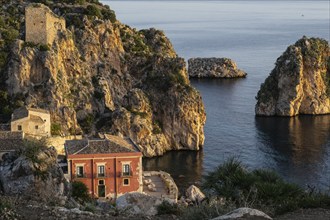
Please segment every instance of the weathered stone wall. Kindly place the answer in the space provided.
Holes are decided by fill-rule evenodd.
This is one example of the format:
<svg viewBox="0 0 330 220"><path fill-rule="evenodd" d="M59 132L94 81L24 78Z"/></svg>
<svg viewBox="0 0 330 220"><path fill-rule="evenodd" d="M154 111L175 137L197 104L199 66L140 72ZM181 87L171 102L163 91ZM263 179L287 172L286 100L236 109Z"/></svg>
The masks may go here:
<svg viewBox="0 0 330 220"><path fill-rule="evenodd" d="M42 129L41 128L39 132L42 132L46 134L46 136L51 136L51 120L50 115L49 113L45 113L36 111L33 111L29 110L29 115L31 118L31 115L38 116L44 121Z"/></svg>
<svg viewBox="0 0 330 220"><path fill-rule="evenodd" d="M37 44L51 45L56 37L59 30L65 30L65 20L56 16L49 8L41 4L32 4L27 6L25 10L26 37L25 38L26 42L31 42Z"/></svg>
<svg viewBox="0 0 330 220"><path fill-rule="evenodd" d="M66 140L82 139L82 137L81 135L78 135L74 136L63 136L65 137L58 136L54 136L47 138L47 143L51 146L53 146L56 150L58 155L65 155L65 151L64 146Z"/></svg>
<svg viewBox="0 0 330 220"><path fill-rule="evenodd" d="M17 126L21 125L22 131L29 135L42 136L47 136L45 137L51 136L50 114L38 112L29 112L29 116L21 119L12 121L11 124L11 131L19 131ZM31 113L35 118L35 116L39 116L42 120L31 120ZM38 126L37 128L35 127Z"/></svg>

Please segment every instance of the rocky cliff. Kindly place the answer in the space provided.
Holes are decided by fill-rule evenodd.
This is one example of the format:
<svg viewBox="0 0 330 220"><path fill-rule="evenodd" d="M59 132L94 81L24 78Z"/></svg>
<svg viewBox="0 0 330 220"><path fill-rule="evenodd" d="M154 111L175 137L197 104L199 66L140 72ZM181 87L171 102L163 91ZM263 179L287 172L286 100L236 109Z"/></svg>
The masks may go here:
<svg viewBox="0 0 330 220"><path fill-rule="evenodd" d="M46 202L58 202L63 204L67 201L69 194L69 184L64 177L62 170L57 162L57 154L55 148L47 148L46 145L39 141L25 141L21 150L4 155L0 165L0 190L6 195L14 195L29 198L37 199Z"/></svg>
<svg viewBox="0 0 330 220"><path fill-rule="evenodd" d="M256 98L257 102L255 109L256 115L267 116L294 116L300 114L330 114L330 54L329 43L325 40L317 38L311 38L303 37L293 45L289 46L285 52L277 59L275 68L261 86Z"/></svg>
<svg viewBox="0 0 330 220"><path fill-rule="evenodd" d="M247 74L243 71L239 69L238 69L236 64L233 60L226 58L192 58L188 60L188 73L190 77L199 78L233 78L246 77Z"/></svg>
<svg viewBox="0 0 330 220"><path fill-rule="evenodd" d="M3 6L0 13L3 17L4 28L15 31L20 34L13 35L11 40L5 40L4 50L5 58L3 63L0 67L1 72L0 99L4 104L0 107L0 114L5 118L14 108L23 105L48 109L51 113L53 134L86 134L93 135L100 131L118 135L129 136L134 142L140 146L145 156L161 155L168 150L186 149L197 150L204 144L204 138L203 127L206 119L204 108L200 94L192 87L189 82L184 60L178 57L171 44L162 31L151 29L139 31L117 21L114 12L108 7L90 0L80 4L69 4L54 0L46 2L53 12L65 18L67 29L59 33L52 45L36 45L24 41L24 9L30 1L12 1ZM16 25L10 25L9 20L14 20Z"/></svg>

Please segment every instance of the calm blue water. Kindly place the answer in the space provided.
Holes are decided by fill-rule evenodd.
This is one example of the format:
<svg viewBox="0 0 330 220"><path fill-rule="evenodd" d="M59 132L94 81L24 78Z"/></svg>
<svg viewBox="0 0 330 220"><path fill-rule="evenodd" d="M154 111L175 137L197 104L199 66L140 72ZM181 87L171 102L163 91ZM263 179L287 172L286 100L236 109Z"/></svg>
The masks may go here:
<svg viewBox="0 0 330 220"><path fill-rule="evenodd" d="M164 30L172 42L178 54L187 59L191 57L228 57L234 59L240 68L246 71L248 75L247 79L225 80L191 80L192 84L201 92L207 112L207 120L205 128L205 143L204 150L199 152L171 152L162 157L144 160L144 169L161 169L170 172L177 181L179 186L185 187L192 183L199 182L204 174L218 165L231 156L237 156L247 165L251 168L267 168L274 169L288 180L303 185L315 185L326 190L330 185L330 116L303 116L292 118L256 118L254 114L255 97L260 86L272 69L276 60L286 48L304 35L326 38L329 42L330 37L329 10L329 1L110 1L110 7L115 10L118 19L127 24L138 29L153 27Z"/></svg>

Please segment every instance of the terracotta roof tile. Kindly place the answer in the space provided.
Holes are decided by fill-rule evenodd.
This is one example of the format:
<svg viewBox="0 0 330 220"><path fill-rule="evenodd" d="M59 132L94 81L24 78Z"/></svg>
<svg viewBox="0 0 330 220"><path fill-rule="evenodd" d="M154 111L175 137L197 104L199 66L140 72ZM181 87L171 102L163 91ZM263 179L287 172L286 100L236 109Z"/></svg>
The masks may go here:
<svg viewBox="0 0 330 220"><path fill-rule="evenodd" d="M123 139L119 137L112 137L112 139L111 140L107 139L103 139L89 140L85 139L81 140L69 140L65 142L65 145L66 151L68 155L83 154L103 154L116 153L120 153L139 152L139 151L129 139Z"/></svg>

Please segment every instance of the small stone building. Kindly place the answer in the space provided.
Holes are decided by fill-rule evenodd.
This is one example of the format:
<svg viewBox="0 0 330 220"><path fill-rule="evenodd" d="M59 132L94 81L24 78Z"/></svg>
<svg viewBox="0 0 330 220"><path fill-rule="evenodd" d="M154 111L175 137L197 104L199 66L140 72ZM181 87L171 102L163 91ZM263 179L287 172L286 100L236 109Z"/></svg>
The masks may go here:
<svg viewBox="0 0 330 220"><path fill-rule="evenodd" d="M36 137L47 137L51 136L51 131L50 112L46 110L33 108L22 107L15 110L12 115L11 124L11 131L21 131L28 135L30 135Z"/></svg>
<svg viewBox="0 0 330 220"><path fill-rule="evenodd" d="M29 4L25 9L25 23L26 31L25 42L31 42L36 44L51 45L53 44L55 38L57 37L58 31L65 30L66 26L65 23L65 19L57 16L46 6L42 4Z"/></svg>
<svg viewBox="0 0 330 220"><path fill-rule="evenodd" d="M88 188L91 195L96 198L110 198L115 199L121 195L130 192L143 192L142 173L142 154L130 139L126 138L121 138L117 136L107 135L106 139L98 139L90 140L86 139L80 140L74 140L66 141L65 146L66 154L68 162L68 172L70 180L83 182Z"/></svg>

